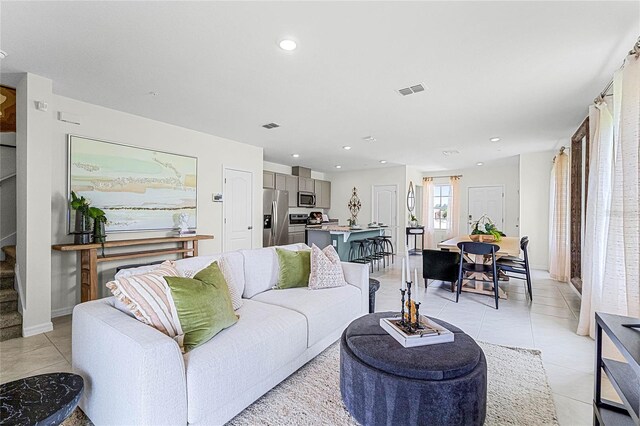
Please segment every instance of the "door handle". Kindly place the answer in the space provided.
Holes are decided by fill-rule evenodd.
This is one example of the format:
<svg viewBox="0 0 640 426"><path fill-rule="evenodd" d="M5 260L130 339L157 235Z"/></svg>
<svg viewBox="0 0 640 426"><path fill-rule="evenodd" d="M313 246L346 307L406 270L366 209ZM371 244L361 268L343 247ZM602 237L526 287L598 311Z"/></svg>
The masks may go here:
<svg viewBox="0 0 640 426"><path fill-rule="evenodd" d="M251 230L254 228L252 226L247 226L249 227L246 229Z"/></svg>

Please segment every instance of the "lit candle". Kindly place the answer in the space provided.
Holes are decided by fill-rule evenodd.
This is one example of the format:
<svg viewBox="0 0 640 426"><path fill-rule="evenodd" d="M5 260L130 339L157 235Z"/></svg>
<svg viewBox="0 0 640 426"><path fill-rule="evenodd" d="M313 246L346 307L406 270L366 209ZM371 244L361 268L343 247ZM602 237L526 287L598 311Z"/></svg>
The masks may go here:
<svg viewBox="0 0 640 426"><path fill-rule="evenodd" d="M414 285L416 285L417 287L418 279L417 268L415 268L414 271Z"/></svg>
<svg viewBox="0 0 640 426"><path fill-rule="evenodd" d="M404 290L406 289L406 285L405 266L405 260L406 259L402 258L402 277L401 286L402 290Z"/></svg>

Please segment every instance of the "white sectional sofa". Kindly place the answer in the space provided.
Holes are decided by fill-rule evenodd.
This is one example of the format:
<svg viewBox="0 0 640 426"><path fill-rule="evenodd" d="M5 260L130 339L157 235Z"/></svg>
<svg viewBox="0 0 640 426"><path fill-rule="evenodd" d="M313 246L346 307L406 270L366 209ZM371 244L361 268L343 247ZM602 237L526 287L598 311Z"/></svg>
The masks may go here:
<svg viewBox="0 0 640 426"><path fill-rule="evenodd" d="M366 265L342 263L347 286L318 290L303 288L273 290L278 275L278 259L273 247L233 252L207 257L213 259L223 256L233 264L234 280L239 282L243 292L243 305L236 313L241 317L236 324L190 352L183 354L173 339L135 319L112 297L77 305L74 310L72 332L73 367L85 380L85 389L80 406L96 425L222 425L338 339L341 333L350 322L368 311L368 269ZM176 267L188 269L197 258L176 261ZM296 250L307 246L293 245L284 248Z"/></svg>

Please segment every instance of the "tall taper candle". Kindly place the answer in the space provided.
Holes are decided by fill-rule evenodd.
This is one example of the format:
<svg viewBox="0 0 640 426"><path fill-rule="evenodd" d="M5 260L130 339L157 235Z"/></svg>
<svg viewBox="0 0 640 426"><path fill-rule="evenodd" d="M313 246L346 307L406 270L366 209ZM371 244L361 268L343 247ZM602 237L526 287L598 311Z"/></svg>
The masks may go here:
<svg viewBox="0 0 640 426"><path fill-rule="evenodd" d="M417 268L415 268L414 271L414 285L416 285L417 287L418 279Z"/></svg>
<svg viewBox="0 0 640 426"><path fill-rule="evenodd" d="M407 256L406 268L407 280L409 281L411 280L410 269L410 262L408 257Z"/></svg>
<svg viewBox="0 0 640 426"><path fill-rule="evenodd" d="M406 289L406 285L405 266L405 258L402 258L402 276L401 289L405 290Z"/></svg>

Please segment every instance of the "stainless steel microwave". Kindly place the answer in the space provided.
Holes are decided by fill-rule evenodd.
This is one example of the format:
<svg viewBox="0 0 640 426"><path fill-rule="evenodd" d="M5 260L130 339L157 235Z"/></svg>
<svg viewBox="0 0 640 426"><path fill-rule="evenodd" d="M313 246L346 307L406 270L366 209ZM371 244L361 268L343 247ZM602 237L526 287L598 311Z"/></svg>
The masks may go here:
<svg viewBox="0 0 640 426"><path fill-rule="evenodd" d="M309 192L302 191L298 192L298 207L315 207L316 205L316 197L315 193Z"/></svg>

